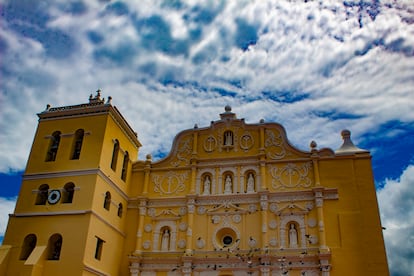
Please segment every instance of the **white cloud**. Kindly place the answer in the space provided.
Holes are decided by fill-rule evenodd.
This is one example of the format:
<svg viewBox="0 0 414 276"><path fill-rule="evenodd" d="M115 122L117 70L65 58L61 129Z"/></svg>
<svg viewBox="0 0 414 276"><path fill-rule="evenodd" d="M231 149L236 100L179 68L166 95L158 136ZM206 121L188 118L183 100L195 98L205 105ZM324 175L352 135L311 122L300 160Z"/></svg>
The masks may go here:
<svg viewBox="0 0 414 276"><path fill-rule="evenodd" d="M16 198L6 198L0 197L0 244L1 244L7 225L9 217L9 214L13 213L16 202Z"/></svg>
<svg viewBox="0 0 414 276"><path fill-rule="evenodd" d="M169 150L172 138L176 133L197 123L200 127L208 126L211 120L216 120L226 104L232 105L234 113L250 122L258 122L261 118L282 123L287 129L289 139L302 149L307 149L310 141L315 139L321 147L339 147L341 143L340 132L343 128L351 128L355 142L364 134L389 121L413 122L414 100L411 89L414 85L414 58L399 48L410 47L414 31L414 24L407 24L411 2L381 2L378 15L373 21L366 11L362 12L363 28L359 27L358 7L346 7L338 1L254 1L232 2L209 1L206 5L193 1L183 1L180 7L165 6L166 1L126 1L130 14L122 16L103 12L109 3L87 1L85 13L69 14L52 3L48 7L52 16L45 26L64 32L75 41L76 48L65 58L48 57L48 49L35 38L24 36L4 21L0 36L8 46L4 57L5 71L0 92L0 109L4 120L0 120L0 171L23 168L29 152L36 125L36 116L49 102L53 106L76 104L86 101L90 93L101 87L104 97L110 96L137 132L144 146L141 151L141 159L146 154ZM150 39L139 32L139 22L157 15L170 30L168 40L178 51L171 53L159 46L166 41L150 28ZM240 18L257 31L257 39L245 52L235 45L237 23ZM92 31L102 36L102 42L91 41L87 35ZM399 47L386 46L399 39L403 42ZM199 37L191 38L190 32L199 30ZM197 56L204 57L198 64L193 59ZM147 43L153 43L155 47L147 47ZM203 14L208 16L200 21Z"/></svg>
<svg viewBox="0 0 414 276"><path fill-rule="evenodd" d="M414 275L414 264L413 260L414 250L414 191L413 187L414 183L414 165L410 165L402 174L400 178L396 180L387 180L383 189L377 192L382 222L382 224L385 228L384 235L391 274L394 276L401 275Z"/></svg>

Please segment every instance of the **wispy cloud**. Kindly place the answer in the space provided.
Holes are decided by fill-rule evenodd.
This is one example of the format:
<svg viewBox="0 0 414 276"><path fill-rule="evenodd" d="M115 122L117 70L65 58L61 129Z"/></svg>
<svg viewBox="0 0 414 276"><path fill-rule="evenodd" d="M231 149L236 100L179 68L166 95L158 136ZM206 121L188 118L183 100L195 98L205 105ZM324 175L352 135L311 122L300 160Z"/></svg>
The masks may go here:
<svg viewBox="0 0 414 276"><path fill-rule="evenodd" d="M194 125L207 126L218 117L226 104L230 104L239 117L244 117L249 124L262 120L280 122L286 127L289 139L298 147L307 150L310 140L316 140L319 146L337 148L341 145L340 131L345 128L352 130L354 143L370 146L380 159L374 162L388 164L392 144L392 155L404 154L405 163L393 162L387 168L393 168L392 177L402 171L392 164L408 165L412 157L402 145L398 148L390 141L392 137L399 140L414 132L414 100L412 88L414 84L414 5L411 0L395 1L338 1L334 0L318 1L171 1L153 0L131 1L46 1L2 0L0 36L1 73L0 96L0 171L23 170L37 125L36 113L41 112L48 103L54 106L76 104L86 101L90 93L101 87L104 97L110 96L138 134L143 146L140 152L140 159L148 153L158 157L168 152L175 134ZM387 150L383 149L382 141L387 144ZM394 125L405 125L401 129Z"/></svg>
<svg viewBox="0 0 414 276"><path fill-rule="evenodd" d="M9 217L9 214L13 213L16 202L16 198L6 198L0 197L0 244L2 243L5 232L7 225Z"/></svg>
<svg viewBox="0 0 414 276"><path fill-rule="evenodd" d="M398 180L387 180L383 189L378 192L378 197L381 214L382 223L385 228L384 232L385 242L388 254L389 264L392 269L392 275L414 275L414 264L413 260L414 248L414 192L412 186L414 182L414 165L410 165L404 172Z"/></svg>

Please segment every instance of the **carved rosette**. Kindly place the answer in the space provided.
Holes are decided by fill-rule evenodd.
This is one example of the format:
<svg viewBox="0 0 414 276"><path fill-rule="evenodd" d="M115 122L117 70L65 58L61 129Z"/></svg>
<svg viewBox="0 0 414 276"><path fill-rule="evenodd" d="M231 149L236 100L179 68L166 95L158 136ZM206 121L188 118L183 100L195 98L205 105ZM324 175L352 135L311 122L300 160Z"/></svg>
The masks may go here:
<svg viewBox="0 0 414 276"><path fill-rule="evenodd" d="M312 181L309 175L309 173L311 166L311 162L309 162L298 165L293 163L289 163L282 167L274 166L270 166L270 173L272 177L272 187L275 189L280 189L299 188L299 187L303 188L307 188L312 185Z"/></svg>
<svg viewBox="0 0 414 276"><path fill-rule="evenodd" d="M265 141L265 148L267 153L267 157L274 160L278 160L284 158L286 154L286 151L284 147L284 142L282 137L278 130L272 130L268 129L265 133L266 136Z"/></svg>

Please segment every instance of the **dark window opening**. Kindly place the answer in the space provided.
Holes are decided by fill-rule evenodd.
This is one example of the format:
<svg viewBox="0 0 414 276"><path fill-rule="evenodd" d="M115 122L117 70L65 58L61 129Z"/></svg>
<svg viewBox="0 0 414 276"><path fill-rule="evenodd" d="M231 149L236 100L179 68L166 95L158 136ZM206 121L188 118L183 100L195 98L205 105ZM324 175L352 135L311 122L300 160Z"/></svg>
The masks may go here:
<svg viewBox="0 0 414 276"><path fill-rule="evenodd" d="M119 152L120 144L119 146L119 141L117 140L115 140L115 143L113 149L113 153L111 162L111 166L112 170L116 170L117 161Z"/></svg>
<svg viewBox="0 0 414 276"><path fill-rule="evenodd" d="M111 196L110 192L106 192L104 202L104 208L107 210L111 209L110 208L111 200Z"/></svg>
<svg viewBox="0 0 414 276"><path fill-rule="evenodd" d="M129 160L129 154L127 151L124 156L123 164L122 169L121 179L125 181L126 179L128 166Z"/></svg>
<svg viewBox="0 0 414 276"><path fill-rule="evenodd" d="M48 195L49 185L45 184L42 184L39 188L37 195L36 202L35 204L38 205L45 205L47 201Z"/></svg>
<svg viewBox="0 0 414 276"><path fill-rule="evenodd" d="M59 146L61 136L61 132L59 131L55 131L52 135L49 147L47 152L46 161L55 161L57 153Z"/></svg>
<svg viewBox="0 0 414 276"><path fill-rule="evenodd" d="M62 246L62 236L59 234L54 234L49 238L48 247L48 260L59 260Z"/></svg>
<svg viewBox="0 0 414 276"><path fill-rule="evenodd" d="M62 203L72 203L74 194L75 186L72 182L65 184L63 191L62 199Z"/></svg>
<svg viewBox="0 0 414 276"><path fill-rule="evenodd" d="M73 151L71 159L74 160L79 159L80 157L81 150L84 136L84 130L82 129L78 129L75 134L74 142L73 147Z"/></svg>
<svg viewBox="0 0 414 276"><path fill-rule="evenodd" d="M119 203L118 208L118 212L117 213L118 217L122 217L123 211L123 207L122 203Z"/></svg>
<svg viewBox="0 0 414 276"><path fill-rule="evenodd" d="M102 255L103 245L105 241L97 237L96 236L97 240L95 254L95 259L100 260Z"/></svg>
<svg viewBox="0 0 414 276"><path fill-rule="evenodd" d="M26 236L23 243L20 256L20 260L27 260L34 249L36 247L37 239L36 235L32 234L30 234Z"/></svg>

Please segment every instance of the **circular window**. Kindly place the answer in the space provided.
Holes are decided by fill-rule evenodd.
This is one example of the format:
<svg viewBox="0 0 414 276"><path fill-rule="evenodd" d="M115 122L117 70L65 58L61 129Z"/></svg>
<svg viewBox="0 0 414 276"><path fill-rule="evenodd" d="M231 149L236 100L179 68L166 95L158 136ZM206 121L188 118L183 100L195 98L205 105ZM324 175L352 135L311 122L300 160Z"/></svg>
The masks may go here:
<svg viewBox="0 0 414 276"><path fill-rule="evenodd" d="M218 230L216 234L216 244L217 248L221 248L224 247L228 248L229 247L236 246L237 240L237 235L234 229L230 228L223 228L219 230Z"/></svg>
<svg viewBox="0 0 414 276"><path fill-rule="evenodd" d="M53 190L49 193L48 200L49 204L56 204L60 199L61 195L59 190Z"/></svg>
<svg viewBox="0 0 414 276"><path fill-rule="evenodd" d="M226 246L228 246L232 244L233 240L234 239L230 236L225 236L223 239L223 244Z"/></svg>

